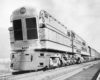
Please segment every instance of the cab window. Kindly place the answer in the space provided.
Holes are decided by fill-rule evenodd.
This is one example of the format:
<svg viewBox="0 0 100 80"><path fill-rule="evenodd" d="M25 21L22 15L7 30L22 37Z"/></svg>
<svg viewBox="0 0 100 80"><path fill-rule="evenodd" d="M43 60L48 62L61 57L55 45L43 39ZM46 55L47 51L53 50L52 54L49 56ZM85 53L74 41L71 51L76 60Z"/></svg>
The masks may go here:
<svg viewBox="0 0 100 80"><path fill-rule="evenodd" d="M14 32L14 39L17 40L23 40L22 31L22 26L21 19L17 19L19 20L13 20L13 24Z"/></svg>
<svg viewBox="0 0 100 80"><path fill-rule="evenodd" d="M30 39L37 39L38 38L37 29L36 18L35 17L33 18L27 18L26 21L27 34L27 38Z"/></svg>

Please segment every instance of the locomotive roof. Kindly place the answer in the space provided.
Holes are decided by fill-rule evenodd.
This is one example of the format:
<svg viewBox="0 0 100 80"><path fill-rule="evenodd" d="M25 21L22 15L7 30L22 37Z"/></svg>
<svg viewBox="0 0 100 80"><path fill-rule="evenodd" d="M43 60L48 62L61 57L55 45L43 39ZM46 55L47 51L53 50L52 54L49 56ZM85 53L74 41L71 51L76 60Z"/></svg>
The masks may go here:
<svg viewBox="0 0 100 80"><path fill-rule="evenodd" d="M23 6L25 7L16 8L18 9L14 10L11 16L11 20L12 20L16 17L17 18L19 16L28 15L33 15L31 14L38 15L39 15L40 9L39 9L35 7ZM21 9L24 9L25 10L25 14L23 14L21 15Z"/></svg>
<svg viewBox="0 0 100 80"><path fill-rule="evenodd" d="M24 6L23 7L17 8L17 9L13 11L13 14L20 11L21 8L25 8L28 12L33 12L34 11L38 13L40 10L40 9L36 7Z"/></svg>

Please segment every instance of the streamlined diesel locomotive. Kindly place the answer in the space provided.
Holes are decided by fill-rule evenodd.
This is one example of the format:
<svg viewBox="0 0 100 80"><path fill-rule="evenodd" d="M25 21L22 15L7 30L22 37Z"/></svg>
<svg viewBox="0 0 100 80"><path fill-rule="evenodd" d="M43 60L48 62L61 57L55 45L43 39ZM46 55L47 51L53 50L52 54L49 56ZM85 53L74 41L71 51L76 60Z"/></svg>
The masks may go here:
<svg viewBox="0 0 100 80"><path fill-rule="evenodd" d="M88 46L86 42L74 32L71 30L70 30L65 26L53 17L48 13L46 11L37 9L37 8L26 7L22 7L18 9L17 9L12 13L11 18L11 22L13 26L9 28L10 36L11 50L12 48L11 59L11 68L14 70L24 71L29 70L36 70L44 68L50 68L64 66L72 64L75 64L78 57L80 57L80 63L82 62L89 61L89 57L90 59L92 54L92 52L93 52L94 53L94 57L92 57L92 60L93 59L97 58L95 56L95 51L91 52L92 48Z"/></svg>

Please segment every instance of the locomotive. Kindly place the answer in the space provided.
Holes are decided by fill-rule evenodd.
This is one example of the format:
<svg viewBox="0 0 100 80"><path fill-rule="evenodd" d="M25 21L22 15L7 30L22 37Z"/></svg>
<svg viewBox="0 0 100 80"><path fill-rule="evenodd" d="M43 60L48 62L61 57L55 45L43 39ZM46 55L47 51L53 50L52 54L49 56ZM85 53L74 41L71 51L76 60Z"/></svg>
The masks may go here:
<svg viewBox="0 0 100 80"><path fill-rule="evenodd" d="M80 63L83 62L89 61L92 55L92 53L94 53L94 57L90 60L94 60L96 57L95 55L96 51L96 49L94 52L92 48L88 46L86 42L73 31L69 29L57 20L44 10L40 10L36 8L28 7L22 7L17 9L12 13L11 18L11 22L13 26L9 28L10 36L11 52L12 50L11 57L11 68L14 70L25 71L32 70L36 70L46 68L52 68L57 67L64 66L77 63L76 62L76 58L80 58ZM99 57L97 55L98 59ZM98 52L96 53L98 54Z"/></svg>

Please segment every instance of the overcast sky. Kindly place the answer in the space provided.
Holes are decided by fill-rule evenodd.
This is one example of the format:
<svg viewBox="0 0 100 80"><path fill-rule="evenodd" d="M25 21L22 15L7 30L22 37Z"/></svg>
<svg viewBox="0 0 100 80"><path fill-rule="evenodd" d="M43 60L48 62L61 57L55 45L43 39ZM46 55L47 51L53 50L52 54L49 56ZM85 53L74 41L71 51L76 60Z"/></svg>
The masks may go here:
<svg viewBox="0 0 100 80"><path fill-rule="evenodd" d="M45 10L49 13L59 21L65 25L67 27L75 32L85 40L88 44L89 45L94 48L98 51L100 52L100 0L0 0L0 28L5 29L5 31L0 30L0 35L4 34L6 36L0 36L0 41L2 42L2 46L0 48L1 49L0 52L1 54L1 51L4 51L4 49L10 49L9 46L10 48L9 39L9 34L7 29L11 26L10 21L10 16L11 14L15 9L25 5L31 6L35 7L34 6ZM6 56L4 55L10 55L6 53L5 53L2 55ZM2 47L3 45L4 47L3 49ZM2 40L5 39L7 40Z"/></svg>

